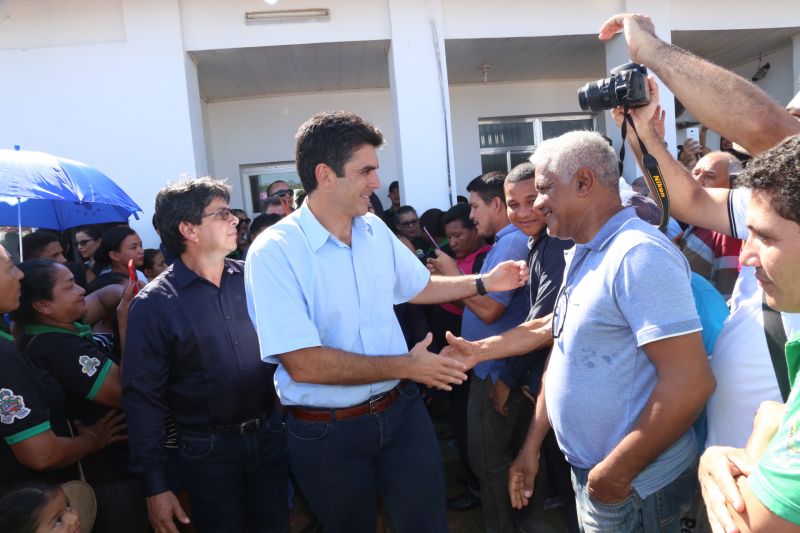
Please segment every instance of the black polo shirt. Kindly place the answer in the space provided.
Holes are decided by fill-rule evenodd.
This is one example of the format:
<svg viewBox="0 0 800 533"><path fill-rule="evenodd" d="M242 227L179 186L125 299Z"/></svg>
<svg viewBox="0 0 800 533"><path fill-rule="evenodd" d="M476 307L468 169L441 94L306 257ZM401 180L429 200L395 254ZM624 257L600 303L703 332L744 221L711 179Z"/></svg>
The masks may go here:
<svg viewBox="0 0 800 533"><path fill-rule="evenodd" d="M261 360L257 334L248 314L244 284L244 263L226 258L220 288L195 274L178 258L163 274L145 287L133 301L129 315L123 369L123 399L128 422L131 454L131 470L140 474L147 496L168 490L165 472L164 431L166 415L171 412L178 427L203 428L235 424L271 413L275 403L275 395L270 366Z"/></svg>
<svg viewBox="0 0 800 533"><path fill-rule="evenodd" d="M574 242L570 240L562 240L549 236L545 229L535 238L531 238L529 242L530 251L528 257L528 263L530 271L529 284L531 308L527 317L526 321L544 317L552 312L562 282L565 266L564 252L574 246ZM525 375L533 374L541 377L550 346L520 357L509 358L505 367L500 374L500 378L510 386L520 386L531 381Z"/></svg>
<svg viewBox="0 0 800 533"><path fill-rule="evenodd" d="M113 364L109 353L94 340L90 327L76 322L74 330L39 324L25 325L22 346L26 353L36 364L54 377L66 393L66 409L69 420L78 420L86 426L92 425L114 408L93 401L102 386ZM128 449L126 442L118 442L89 455L81 461L87 482L100 484L130 477L127 467Z"/></svg>
<svg viewBox="0 0 800 533"><path fill-rule="evenodd" d="M34 482L60 483L79 478L77 465L41 472L34 471L20 464L11 450L11 446L48 431L62 437L71 437L66 411L64 393L58 382L48 373L37 366L19 350L12 337L4 331L0 331L0 407L0 437L4 438L0 446L0 495L23 483Z"/></svg>

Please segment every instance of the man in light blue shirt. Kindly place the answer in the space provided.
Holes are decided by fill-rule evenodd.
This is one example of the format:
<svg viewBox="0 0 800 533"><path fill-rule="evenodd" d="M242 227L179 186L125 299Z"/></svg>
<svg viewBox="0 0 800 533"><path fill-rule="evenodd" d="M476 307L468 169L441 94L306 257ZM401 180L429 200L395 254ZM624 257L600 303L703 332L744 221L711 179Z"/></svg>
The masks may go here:
<svg viewBox="0 0 800 533"><path fill-rule="evenodd" d="M250 250L246 270L247 305L259 336L263 360L279 364L274 381L281 402L288 407L287 424L291 468L311 506L328 532L370 531L376 526L376 496L381 495L397 531L446 531L445 490L441 458L432 424L413 381L447 390L466 379L464 364L428 352L431 334L409 352L391 305L408 301L423 304L450 301L489 291L512 290L524 285L527 275L524 263L505 262L483 276L431 277L415 255L400 243L381 220L367 212L370 194L379 187L377 149L383 142L382 134L373 126L350 112L326 112L314 116L298 130L296 152L298 172L308 196L302 207L258 236Z"/></svg>
<svg viewBox="0 0 800 533"><path fill-rule="evenodd" d="M701 340L699 322L692 298L689 265L677 249L655 228L639 219L632 208L621 208L618 190L618 167L615 153L598 133L571 132L540 144L531 160L536 166L537 207L544 213L550 235L576 241L574 252L568 256L563 285L553 313L552 334L555 340L543 383L542 409L537 408L533 429L525 444L535 449L539 431L552 424L559 444L572 468L579 520L584 531L677 530L681 512L687 509L696 490L696 445L691 425L715 386Z"/></svg>

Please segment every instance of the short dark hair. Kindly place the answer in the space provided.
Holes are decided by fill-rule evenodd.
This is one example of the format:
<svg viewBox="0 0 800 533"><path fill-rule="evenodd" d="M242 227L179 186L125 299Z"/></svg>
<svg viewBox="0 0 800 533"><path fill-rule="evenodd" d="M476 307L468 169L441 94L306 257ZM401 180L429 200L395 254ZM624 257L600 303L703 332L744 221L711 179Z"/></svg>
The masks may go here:
<svg viewBox="0 0 800 533"><path fill-rule="evenodd" d="M308 195L318 187L314 169L321 163L328 165L338 176L343 176L345 164L350 160L354 151L365 145L380 147L384 141L382 133L373 125L351 112L339 111L330 111L317 114L301 125L296 136L296 144L295 157L298 173L305 191Z"/></svg>
<svg viewBox="0 0 800 533"><path fill-rule="evenodd" d="M58 263L50 259L32 259L24 261L17 266L25 274L21 282L21 287L19 307L11 313L12 319L21 325L37 323L37 313L33 306L34 302L41 301L53 301L53 288L55 283Z"/></svg>
<svg viewBox="0 0 800 533"><path fill-rule="evenodd" d="M404 214L411 213L417 214L415 209L409 205L405 205L398 208L394 213L396 222L399 223L399 217Z"/></svg>
<svg viewBox="0 0 800 533"><path fill-rule="evenodd" d="M471 209L469 205L465 204L456 204L447 210L442 216L442 225L443 227L455 221L460 221L465 229L472 229L475 227L474 223L470 217L470 213Z"/></svg>
<svg viewBox="0 0 800 533"><path fill-rule="evenodd" d="M530 161L525 161L515 166L508 174L505 179L505 184L512 184L533 179L535 176L535 167Z"/></svg>
<svg viewBox="0 0 800 533"><path fill-rule="evenodd" d="M22 238L22 244L23 258L37 258L48 245L53 242L60 242L58 234L52 231L39 229L27 235Z"/></svg>
<svg viewBox="0 0 800 533"><path fill-rule="evenodd" d="M390 193L393 190L399 189L399 182L396 180L395 180L390 183L388 189Z"/></svg>
<svg viewBox="0 0 800 533"><path fill-rule="evenodd" d="M443 210L436 208L432 208L425 211L419 218L421 228L427 229L430 234L437 237L444 236L444 231L442 222Z"/></svg>
<svg viewBox="0 0 800 533"><path fill-rule="evenodd" d="M737 185L750 188L754 191L762 192L770 196L770 204L781 217L794 222L800 224L800 133L786 139L776 146L752 158L737 179Z"/></svg>
<svg viewBox="0 0 800 533"><path fill-rule="evenodd" d="M473 179L467 186L467 192L474 192L487 204L491 202L493 198L499 198L505 206L504 185L504 181L506 177L506 173L501 171L493 171L481 175Z"/></svg>
<svg viewBox="0 0 800 533"><path fill-rule="evenodd" d="M283 217L275 213L271 214L261 214L255 217L252 222L249 229L249 233L251 236L258 233L280 221Z"/></svg>
<svg viewBox="0 0 800 533"><path fill-rule="evenodd" d="M185 222L197 225L201 224L205 208L216 198L221 198L227 203L230 199L230 187L224 181L206 177L193 179L187 179L168 185L159 191L156 198L155 214L163 246L170 255L177 258L186 251L185 240L179 229L180 223Z"/></svg>

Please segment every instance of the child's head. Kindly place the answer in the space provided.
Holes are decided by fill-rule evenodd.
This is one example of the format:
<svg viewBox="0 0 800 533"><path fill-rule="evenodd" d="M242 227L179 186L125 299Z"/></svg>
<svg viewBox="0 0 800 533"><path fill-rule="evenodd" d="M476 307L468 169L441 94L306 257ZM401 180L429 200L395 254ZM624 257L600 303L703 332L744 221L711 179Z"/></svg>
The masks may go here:
<svg viewBox="0 0 800 533"><path fill-rule="evenodd" d="M80 520L76 511L72 508L71 504L64 491L59 486L43 485L29 485L9 493L0 499L0 531L7 533L42 533L49 532L80 533L81 529Z"/></svg>
<svg viewBox="0 0 800 533"><path fill-rule="evenodd" d="M143 267L143 271L149 280L153 279L163 272L167 267L163 253L157 249L146 249L144 254Z"/></svg>

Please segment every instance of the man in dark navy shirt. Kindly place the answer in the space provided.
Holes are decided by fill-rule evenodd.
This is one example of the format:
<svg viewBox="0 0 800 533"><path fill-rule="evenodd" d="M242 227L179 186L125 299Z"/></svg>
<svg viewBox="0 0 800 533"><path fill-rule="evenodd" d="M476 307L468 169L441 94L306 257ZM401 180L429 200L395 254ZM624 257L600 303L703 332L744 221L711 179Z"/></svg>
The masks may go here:
<svg viewBox="0 0 800 533"><path fill-rule="evenodd" d="M286 439L282 424L273 411L276 399L269 365L261 361L257 334L247 313L242 263L224 257L236 248L236 219L228 208L229 187L219 181L206 178L181 182L161 190L156 198L156 218L163 243L176 259L163 275L149 284L134 300L130 312L123 372L123 401L128 420L132 470L140 475L146 492L151 523L157 531L177 531L172 517L188 522L167 480L167 455L164 449L165 422L170 412L178 428L179 444L178 461L182 480L189 492L196 531L288 531Z"/></svg>

